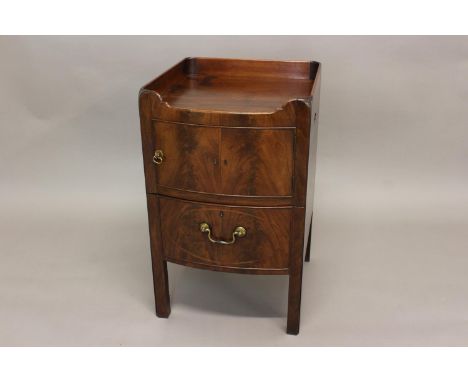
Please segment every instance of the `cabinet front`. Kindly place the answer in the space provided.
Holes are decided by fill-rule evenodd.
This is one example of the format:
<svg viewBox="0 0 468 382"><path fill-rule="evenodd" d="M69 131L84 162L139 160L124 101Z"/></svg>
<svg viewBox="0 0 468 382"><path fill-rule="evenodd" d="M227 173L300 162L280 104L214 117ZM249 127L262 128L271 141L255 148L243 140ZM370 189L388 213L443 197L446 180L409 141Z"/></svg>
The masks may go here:
<svg viewBox="0 0 468 382"><path fill-rule="evenodd" d="M294 128L245 128L241 127L231 128L170 123L153 121L152 147L154 155L151 166L156 173L156 182L158 186L194 192L239 196L290 196L292 191L294 134ZM149 192L155 192L155 185L148 185Z"/></svg>

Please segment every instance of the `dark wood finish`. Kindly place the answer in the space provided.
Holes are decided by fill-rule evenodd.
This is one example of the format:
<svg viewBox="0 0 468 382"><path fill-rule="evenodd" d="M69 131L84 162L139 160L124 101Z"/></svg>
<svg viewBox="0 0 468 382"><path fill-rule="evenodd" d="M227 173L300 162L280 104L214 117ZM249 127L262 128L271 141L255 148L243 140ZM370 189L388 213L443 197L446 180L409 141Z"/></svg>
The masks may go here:
<svg viewBox="0 0 468 382"><path fill-rule="evenodd" d="M186 71L193 75L197 75L225 77L248 77L257 80L262 80L266 78L275 78L290 81L294 79L299 80L305 80L310 84L314 83L311 74L311 63L303 61L280 61L258 60L226 59L222 60L214 58L188 58L187 60L190 64L190 69ZM276 93L284 92L284 89L276 89ZM311 89L302 95L308 96Z"/></svg>
<svg viewBox="0 0 468 382"><path fill-rule="evenodd" d="M230 128L210 126L192 125L153 121L152 151L163 150L165 158L160 165L148 166L153 173L152 178L157 182L147 184L147 192L156 193L159 187L202 193L209 195L214 194L244 196L273 197L292 196L294 129L290 128ZM159 194L164 194L163 190L159 189Z"/></svg>
<svg viewBox="0 0 468 382"><path fill-rule="evenodd" d="M212 193L196 192L165 187L163 186L158 186L159 194L184 199L203 202L224 204L233 205L231 204L250 206L292 206L292 196L277 197L237 195L225 195Z"/></svg>
<svg viewBox="0 0 468 382"><path fill-rule="evenodd" d="M312 100L312 94L315 81L319 74L319 62L291 62L211 59L203 58L187 58L142 88L139 96L148 93L151 98L151 114L156 118L166 121L217 126L256 126L261 127L284 126L296 127L296 112L294 104L298 99L308 103ZM222 66L233 68L223 74L221 70ZM195 97L191 96L193 91L197 92ZM193 78L203 78L201 82ZM217 81L227 80L227 84ZM211 67L214 72L209 75ZM202 71L197 70L202 67Z"/></svg>
<svg viewBox="0 0 468 382"><path fill-rule="evenodd" d="M290 248L289 279L288 302L287 333L296 335L299 333L301 300L302 281L303 261L303 244L305 215L305 208L293 208L293 216L291 220L291 226L292 238L290 242L291 250Z"/></svg>
<svg viewBox="0 0 468 382"><path fill-rule="evenodd" d="M150 238L153 276L156 311L157 317L166 318L170 315L170 303L167 268L167 264L163 256L162 239L160 233L161 232L159 204L159 199L153 195L147 195L147 200L149 220Z"/></svg>
<svg viewBox="0 0 468 382"><path fill-rule="evenodd" d="M243 268L227 266L221 266L212 264L197 262L193 262L186 260L172 258L167 261L172 263L201 269L232 273L248 274L257 275L289 275L289 268L281 269L259 268Z"/></svg>
<svg viewBox="0 0 468 382"><path fill-rule="evenodd" d="M312 90L313 96L310 105L311 103L310 117L308 123L310 123L309 144L308 173L306 191L306 232L311 231L313 213L313 209L315 185L316 165L315 167L317 150L318 134L319 113L320 95L320 83L321 79L320 75L320 71L318 71ZM310 244L303 247L307 250L306 257L306 261L310 261ZM305 237L304 240L308 240Z"/></svg>
<svg viewBox="0 0 468 382"><path fill-rule="evenodd" d="M219 129L210 127L195 126L167 123L156 121L153 126L154 142L154 150L159 149L163 150L165 157L162 163L153 167L156 172L157 184L165 187L210 193L217 193L221 181L219 161Z"/></svg>
<svg viewBox="0 0 468 382"><path fill-rule="evenodd" d="M166 261L199 268L228 272L259 274L289 274L287 333L299 333L303 261L309 261L315 171L320 84L320 64L316 62L293 62L187 58L142 88L139 97L140 116L146 188L147 193L157 315L167 317L170 313ZM235 227L241 225L247 229L247 234L231 245L212 244L198 227L203 220L209 223L214 237L229 240ZM156 149L165 151L163 164L155 165L152 158Z"/></svg>
<svg viewBox="0 0 468 382"><path fill-rule="evenodd" d="M221 151L220 165L222 169L221 194L227 194L257 196L290 196L292 193L293 155L294 133L292 129L271 130L223 128L221 134Z"/></svg>
<svg viewBox="0 0 468 382"><path fill-rule="evenodd" d="M313 216L312 214L311 221L311 222L309 226L309 231L307 243L306 248L305 256L305 260L306 262L310 262L310 250L311 242L312 226Z"/></svg>
<svg viewBox="0 0 468 382"><path fill-rule="evenodd" d="M268 113L274 113L288 101L309 96L314 82L310 77L310 63L299 62L293 63L281 63L269 61L259 61L253 66L252 61L238 60L221 61L214 59L187 59L188 64L180 66L179 70L175 69L171 72L172 80L157 80L149 84L144 88L156 91L160 96L161 102L172 108L190 110L197 110L207 112Z"/></svg>
<svg viewBox="0 0 468 382"><path fill-rule="evenodd" d="M162 240L164 244L164 257L170 261L174 260L180 263L193 263L252 270L257 269L272 270L283 272L288 270L289 255L291 207L242 207L184 201L177 199L161 197L160 202L160 210L162 225L161 230ZM240 225L248 231L245 237L237 238L234 244L226 245L212 243L207 239L207 234L200 231L199 227L201 222L207 222L210 226L214 237L229 241L235 228Z"/></svg>

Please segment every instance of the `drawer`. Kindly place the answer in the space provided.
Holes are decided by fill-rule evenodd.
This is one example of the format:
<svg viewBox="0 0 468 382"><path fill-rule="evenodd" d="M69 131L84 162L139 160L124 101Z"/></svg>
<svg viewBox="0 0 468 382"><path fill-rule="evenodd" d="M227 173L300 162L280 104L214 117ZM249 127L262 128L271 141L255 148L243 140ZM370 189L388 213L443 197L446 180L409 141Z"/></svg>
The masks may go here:
<svg viewBox="0 0 468 382"><path fill-rule="evenodd" d="M155 162L148 167L155 172L153 178L156 184L148 184L149 192L156 192L158 185L162 189L166 188L204 193L238 196L288 196L292 195L294 128L246 128L240 127L232 128L153 121L152 138L152 153L160 153L155 158Z"/></svg>
<svg viewBox="0 0 468 382"><path fill-rule="evenodd" d="M164 257L170 261L187 265L198 266L221 270L235 270L244 269L247 274L249 270L276 270L280 273L286 273L289 264L290 230L292 211L291 207L239 207L184 201L176 199L161 197L159 201L160 207L161 231ZM241 235L244 229L245 235Z"/></svg>

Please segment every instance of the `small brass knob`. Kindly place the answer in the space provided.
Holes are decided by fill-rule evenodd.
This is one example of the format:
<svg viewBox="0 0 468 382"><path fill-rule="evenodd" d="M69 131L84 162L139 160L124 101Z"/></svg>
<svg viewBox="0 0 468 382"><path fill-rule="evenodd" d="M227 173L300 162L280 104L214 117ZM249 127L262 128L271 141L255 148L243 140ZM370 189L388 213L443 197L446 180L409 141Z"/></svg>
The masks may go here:
<svg viewBox="0 0 468 382"><path fill-rule="evenodd" d="M156 150L153 157L153 163L157 164L158 165L162 164L162 163L164 159L164 154L162 150Z"/></svg>
<svg viewBox="0 0 468 382"><path fill-rule="evenodd" d="M208 223L204 222L206 223L201 223L200 226L200 231L204 233L210 231L210 227L209 227Z"/></svg>
<svg viewBox="0 0 468 382"><path fill-rule="evenodd" d="M246 229L244 227L240 226L238 227L236 227L233 234L234 235L238 237L244 237L246 234Z"/></svg>

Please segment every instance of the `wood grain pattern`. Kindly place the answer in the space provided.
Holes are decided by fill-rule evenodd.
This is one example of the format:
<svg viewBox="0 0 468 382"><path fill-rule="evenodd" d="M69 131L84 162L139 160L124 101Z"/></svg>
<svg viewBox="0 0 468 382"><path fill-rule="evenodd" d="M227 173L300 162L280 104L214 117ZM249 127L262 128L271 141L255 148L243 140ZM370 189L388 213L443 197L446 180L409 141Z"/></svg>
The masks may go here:
<svg viewBox="0 0 468 382"><path fill-rule="evenodd" d="M161 197L160 202L162 227L161 229L165 260L183 262L252 270L259 269L266 269L283 271L288 269L289 263L289 252L291 208L263 208L227 206L193 202ZM201 222L206 222L210 225L213 237L227 241L230 240L235 227L242 226L247 230L247 236L237 239L233 245L224 245L212 243L208 240L206 233L201 233L199 227Z"/></svg>
<svg viewBox="0 0 468 382"><path fill-rule="evenodd" d="M188 68L187 73L198 75L212 75L226 77L247 77L255 79L274 78L286 79L290 81L300 79L312 82L313 78L310 74L311 67L310 62L304 61L284 61L262 60L225 59L198 57L196 58L187 58L190 68ZM282 93L283 89L279 89L275 92Z"/></svg>
<svg viewBox="0 0 468 382"><path fill-rule="evenodd" d="M168 280L167 264L164 259L163 252L162 241L160 233L161 231L159 205L159 201L157 197L153 195L147 195L147 200L149 224L151 252L155 301L156 309L156 313L158 317L167 318L171 313L170 302Z"/></svg>
<svg viewBox="0 0 468 382"><path fill-rule="evenodd" d="M257 196L290 196L292 192L293 153L294 133L292 129L272 130L237 129L223 128L221 135L221 159L222 175L221 194L231 194Z"/></svg>
<svg viewBox="0 0 468 382"><path fill-rule="evenodd" d="M197 192L166 187L162 186L158 186L159 194L162 195L188 200L229 205L250 206L262 206L266 207L285 206L292 206L292 196L273 197L263 196L233 195L227 195L211 193Z"/></svg>
<svg viewBox="0 0 468 382"><path fill-rule="evenodd" d="M310 77L310 63L306 62L251 61L245 60L222 60L197 58L189 59L174 68L164 77L145 86L147 90L153 90L159 94L162 102L175 109L207 111L250 113L273 113L285 105L288 101L309 96L314 82Z"/></svg>
<svg viewBox="0 0 468 382"><path fill-rule="evenodd" d="M297 61L293 62L240 60L195 58L187 58L143 87L140 92L140 97L147 92L151 98L151 111L152 115L166 121L222 126L295 126L296 116L292 103L297 100L306 100L310 98L319 64L315 62Z"/></svg>
<svg viewBox="0 0 468 382"><path fill-rule="evenodd" d="M219 129L210 127L194 126L189 126L182 124L171 124L157 121L153 124L154 138L154 150L162 149L165 157L160 165L153 164L156 174L157 183L167 187L212 193L216 193L221 182L219 160Z"/></svg>
<svg viewBox="0 0 468 382"><path fill-rule="evenodd" d="M156 307L158 316L167 317L170 312L167 272L167 261L198 268L227 272L262 274L289 274L287 334L299 333L303 262L310 258L321 75L321 66L318 62L216 59L212 58L186 58L142 88L139 94L140 121L151 240ZM210 243L205 234L199 231L199 223L207 220L217 238L228 239L237 224L247 227L247 236L228 246ZM162 149L166 157L161 167L151 163L155 149Z"/></svg>
<svg viewBox="0 0 468 382"><path fill-rule="evenodd" d="M275 129L225 128L153 121L153 150L162 150L165 157L163 163L157 165L153 163L147 165L154 173L151 179L156 179L157 184L147 184L147 192L155 193L159 186L181 190L202 192L209 195L215 194L268 197L292 196L294 128ZM160 193L165 193L161 188Z"/></svg>
<svg viewBox="0 0 468 382"><path fill-rule="evenodd" d="M255 78L251 81L253 86L245 87L245 77L233 77L219 76L211 75L189 75L181 78L161 95L163 100L173 107L181 109L210 110L222 112L236 112L271 113L282 107L289 99L293 99L300 95L306 95L310 92L311 84L310 79L293 81L283 78Z"/></svg>
<svg viewBox="0 0 468 382"><path fill-rule="evenodd" d="M214 271L243 274L262 275L289 275L289 269L287 268L282 269L258 268L243 268L232 266L209 264L205 262L201 262L191 261L185 259L177 258L172 258L167 261L176 264L202 269Z"/></svg>

